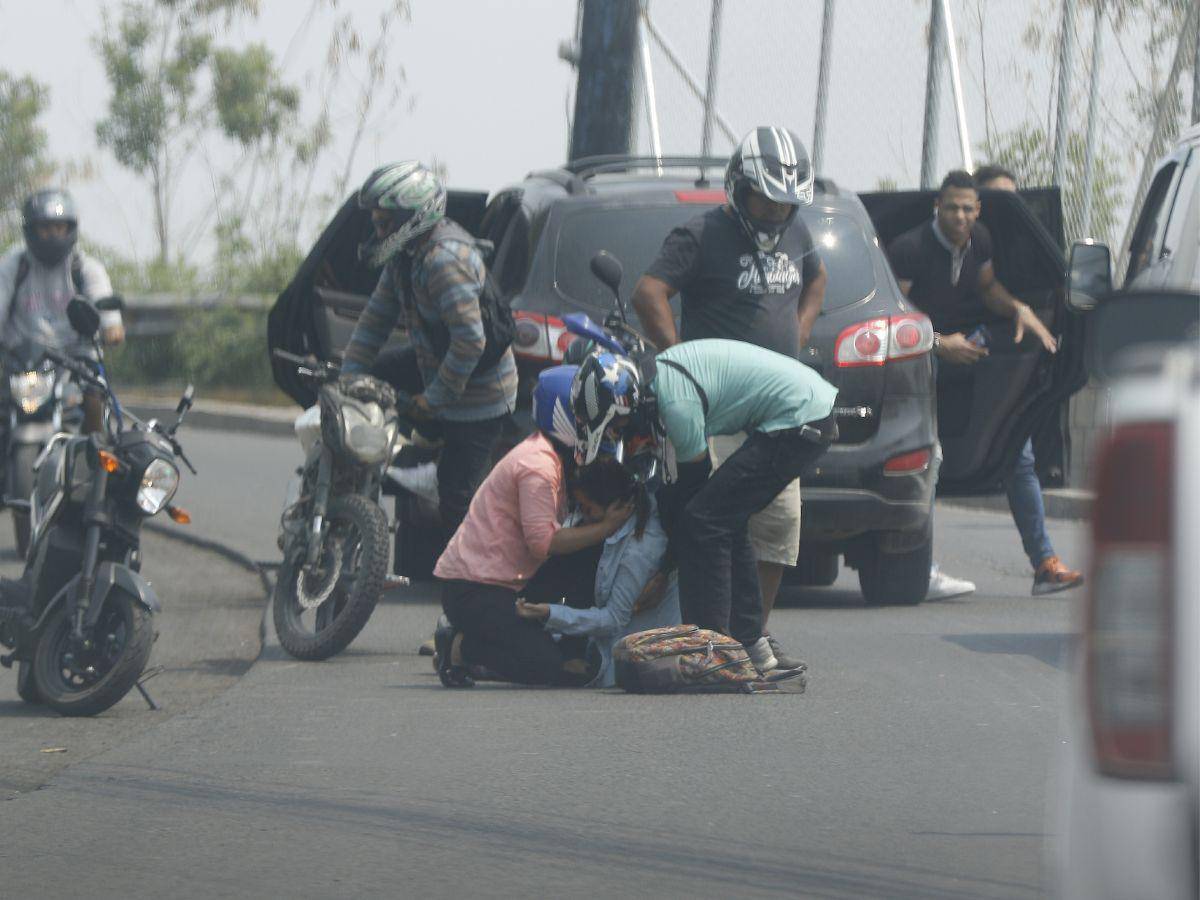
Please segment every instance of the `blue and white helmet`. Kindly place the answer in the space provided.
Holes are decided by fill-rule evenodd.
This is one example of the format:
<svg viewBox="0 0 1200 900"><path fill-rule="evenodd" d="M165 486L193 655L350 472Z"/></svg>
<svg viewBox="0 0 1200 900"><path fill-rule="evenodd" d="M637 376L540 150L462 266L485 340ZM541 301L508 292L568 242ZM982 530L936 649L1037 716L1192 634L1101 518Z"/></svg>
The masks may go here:
<svg viewBox="0 0 1200 900"><path fill-rule="evenodd" d="M617 416L631 416L641 402L641 385L638 369L630 359L598 348L591 352L580 365L571 388L571 402L577 435L576 456L584 464L590 464L600 452L605 442L606 431Z"/></svg>
<svg viewBox="0 0 1200 900"><path fill-rule="evenodd" d="M571 404L572 383L579 367L574 365L563 365L546 369L540 373L532 394L533 417L537 428L550 438L568 449L576 447L576 426Z"/></svg>

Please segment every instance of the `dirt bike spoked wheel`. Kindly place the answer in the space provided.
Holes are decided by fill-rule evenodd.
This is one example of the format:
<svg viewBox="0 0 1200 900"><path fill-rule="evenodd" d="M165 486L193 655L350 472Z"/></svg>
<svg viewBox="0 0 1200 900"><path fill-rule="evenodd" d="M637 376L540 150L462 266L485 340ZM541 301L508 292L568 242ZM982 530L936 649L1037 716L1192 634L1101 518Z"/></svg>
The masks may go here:
<svg viewBox="0 0 1200 900"><path fill-rule="evenodd" d="M66 610L60 607L50 618L37 643L32 668L33 687L39 700L65 716L92 716L110 708L131 690L146 667L153 646L154 636L150 613L130 596L116 589L108 595L93 632L90 646L82 645L74 639L72 624Z"/></svg>
<svg viewBox="0 0 1200 900"><path fill-rule="evenodd" d="M331 500L327 513L328 531L317 566L312 570L304 570L303 550L288 553L279 571L273 601L273 617L277 636L284 649L295 658L312 661L326 659L342 651L356 638L368 621L384 588L388 564L389 538L386 517L376 504L361 495L348 495Z"/></svg>

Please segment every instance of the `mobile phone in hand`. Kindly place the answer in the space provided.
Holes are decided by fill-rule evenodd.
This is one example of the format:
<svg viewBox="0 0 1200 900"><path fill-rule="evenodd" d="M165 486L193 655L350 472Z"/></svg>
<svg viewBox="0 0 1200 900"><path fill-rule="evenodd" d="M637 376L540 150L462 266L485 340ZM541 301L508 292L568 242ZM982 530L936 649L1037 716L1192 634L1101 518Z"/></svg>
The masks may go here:
<svg viewBox="0 0 1200 900"><path fill-rule="evenodd" d="M984 348L988 346L991 337L990 332L986 325L980 325L967 336L966 340L979 348Z"/></svg>

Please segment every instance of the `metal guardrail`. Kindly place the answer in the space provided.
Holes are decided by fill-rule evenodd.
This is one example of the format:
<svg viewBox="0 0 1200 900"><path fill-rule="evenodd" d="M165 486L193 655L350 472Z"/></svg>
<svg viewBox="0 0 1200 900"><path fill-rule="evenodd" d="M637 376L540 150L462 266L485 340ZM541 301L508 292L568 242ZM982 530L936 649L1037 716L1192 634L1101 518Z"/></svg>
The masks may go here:
<svg viewBox="0 0 1200 900"><path fill-rule="evenodd" d="M217 295L144 294L126 296L124 318L127 335L131 337L160 337L172 334L178 329L187 315L194 310L208 310L226 308L257 312L265 316L275 300L275 296L261 295L245 295L239 296Z"/></svg>

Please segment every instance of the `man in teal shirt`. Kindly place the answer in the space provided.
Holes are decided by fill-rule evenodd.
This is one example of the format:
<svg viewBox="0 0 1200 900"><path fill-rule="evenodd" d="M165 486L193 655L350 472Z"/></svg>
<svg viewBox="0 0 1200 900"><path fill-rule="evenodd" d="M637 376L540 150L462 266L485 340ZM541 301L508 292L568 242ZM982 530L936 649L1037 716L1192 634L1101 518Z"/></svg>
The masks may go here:
<svg viewBox="0 0 1200 900"><path fill-rule="evenodd" d="M747 532L748 521L828 448L837 433L832 413L837 389L795 359L740 341L705 339L676 344L654 357L655 371L645 386L632 362L604 351L593 351L577 373L571 396L585 463L594 459L605 436L618 437L636 426L640 415L652 412L676 459L676 478L660 498L678 569L683 621L733 636L747 648L756 666L765 674L776 667L776 660L762 632L762 603L755 558ZM707 451L707 437L748 432L747 441L713 473Z"/></svg>

